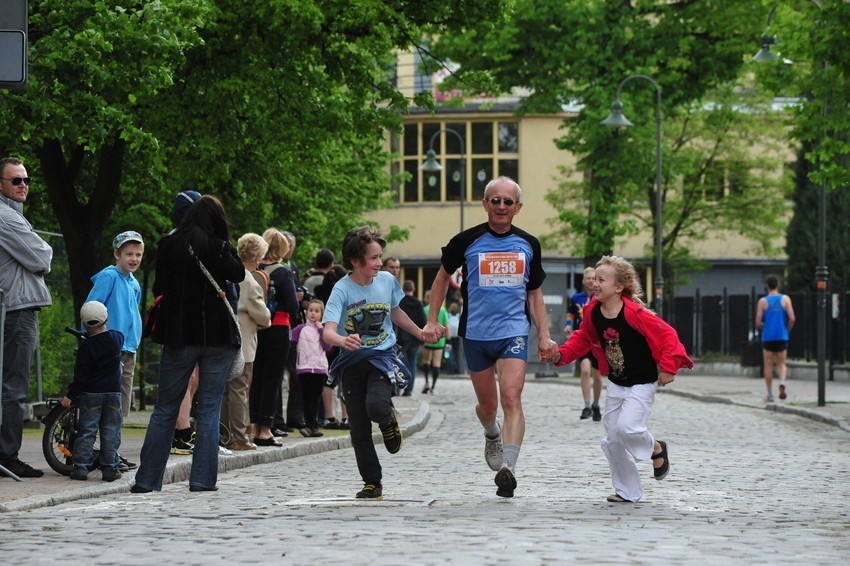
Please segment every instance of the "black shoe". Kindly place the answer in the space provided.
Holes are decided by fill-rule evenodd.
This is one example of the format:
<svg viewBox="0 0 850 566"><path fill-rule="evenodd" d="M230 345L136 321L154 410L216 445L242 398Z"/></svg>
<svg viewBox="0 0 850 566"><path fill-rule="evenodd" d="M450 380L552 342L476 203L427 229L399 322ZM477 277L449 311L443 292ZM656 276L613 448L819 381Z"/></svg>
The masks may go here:
<svg viewBox="0 0 850 566"><path fill-rule="evenodd" d="M593 414L592 419L595 423L601 421L602 417L600 409L601 408L597 405L592 407Z"/></svg>
<svg viewBox="0 0 850 566"><path fill-rule="evenodd" d="M341 428L341 423L335 419L333 420L329 420L324 424L323 428L327 429L328 430L337 430Z"/></svg>
<svg viewBox="0 0 850 566"><path fill-rule="evenodd" d="M350 430L351 428L350 424L347 419L343 419L340 424L340 429L343 430Z"/></svg>
<svg viewBox="0 0 850 566"><path fill-rule="evenodd" d="M137 467L137 463L132 462L128 460L119 454L118 456L120 463L119 467L119 471L123 472L128 471ZM126 470L122 469L126 467Z"/></svg>
<svg viewBox="0 0 850 566"><path fill-rule="evenodd" d="M41 477L45 474L43 471L36 469L25 463L19 460L18 460L7 463L3 464L3 465L8 471L17 476L23 478L34 478ZM6 475L0 470L0 475Z"/></svg>
<svg viewBox="0 0 850 566"><path fill-rule="evenodd" d="M580 420L589 419L592 415L592 409L589 407L585 407L582 411L580 416Z"/></svg>
<svg viewBox="0 0 850 566"><path fill-rule="evenodd" d="M319 437L323 437L325 435L317 428L312 428L309 436L315 438Z"/></svg>
<svg viewBox="0 0 850 566"><path fill-rule="evenodd" d="M390 424L380 426L385 446L388 452L392 454L399 452L403 444L403 435L396 419L394 419Z"/></svg>
<svg viewBox="0 0 850 566"><path fill-rule="evenodd" d="M405 391L402 396L410 396L412 395L410 391Z"/></svg>
<svg viewBox="0 0 850 566"><path fill-rule="evenodd" d="M380 483L376 484L365 484L362 490L356 493L356 498L361 499L382 499L382 487Z"/></svg>
<svg viewBox="0 0 850 566"><path fill-rule="evenodd" d="M284 430L281 428L275 428L271 431L273 436L280 437L286 437L288 436L288 432L292 432L292 429Z"/></svg>
<svg viewBox="0 0 850 566"><path fill-rule="evenodd" d="M204 486L190 485L188 490L191 492L213 492L218 491L219 488L216 486L208 487Z"/></svg>
<svg viewBox="0 0 850 566"><path fill-rule="evenodd" d="M117 471L110 473L105 471L102 476L102 480L108 482L112 482L121 478L122 476L121 471Z"/></svg>
<svg viewBox="0 0 850 566"><path fill-rule="evenodd" d="M87 474L81 473L75 470L70 473L69 478L73 480L86 481L88 478Z"/></svg>
<svg viewBox="0 0 850 566"><path fill-rule="evenodd" d="M517 484L516 480L510 468L507 464L503 464L501 468L496 475L494 479L495 483L497 486L497 496L508 498L513 497Z"/></svg>
<svg viewBox="0 0 850 566"><path fill-rule="evenodd" d="M130 492L133 493L150 493L154 490L147 488L137 485L139 484L134 484L131 488Z"/></svg>
<svg viewBox="0 0 850 566"><path fill-rule="evenodd" d="M422 393L425 394L429 393L430 389L427 385L422 389Z"/></svg>

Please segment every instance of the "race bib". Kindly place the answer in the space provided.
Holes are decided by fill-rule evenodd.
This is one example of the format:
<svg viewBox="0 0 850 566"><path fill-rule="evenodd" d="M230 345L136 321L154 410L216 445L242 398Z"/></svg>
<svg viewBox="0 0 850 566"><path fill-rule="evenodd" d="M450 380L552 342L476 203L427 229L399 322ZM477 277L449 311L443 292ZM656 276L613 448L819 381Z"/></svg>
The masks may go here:
<svg viewBox="0 0 850 566"><path fill-rule="evenodd" d="M499 252L497 253L479 253L479 287L515 287L522 286L525 272L525 252Z"/></svg>

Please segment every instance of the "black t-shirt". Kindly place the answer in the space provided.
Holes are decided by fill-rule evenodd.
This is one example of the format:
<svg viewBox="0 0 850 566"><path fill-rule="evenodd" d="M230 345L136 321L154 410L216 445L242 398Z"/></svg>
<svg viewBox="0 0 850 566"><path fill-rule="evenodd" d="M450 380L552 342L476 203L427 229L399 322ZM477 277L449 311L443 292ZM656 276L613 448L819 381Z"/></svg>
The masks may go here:
<svg viewBox="0 0 850 566"><path fill-rule="evenodd" d="M408 315L411 320L419 327L424 327L427 321L422 303L416 298L410 295L405 295L401 300L399 304L399 308ZM397 342L404 347L411 346L415 344L421 344L419 338L396 326Z"/></svg>
<svg viewBox="0 0 850 566"><path fill-rule="evenodd" d="M652 383L658 380L658 369L646 340L637 330L628 325L625 319L625 307L621 308L617 316L612 319L607 318L601 313L601 303L592 309L591 318L592 322L597 331L610 368L608 378L611 382L621 386L630 386L640 384Z"/></svg>

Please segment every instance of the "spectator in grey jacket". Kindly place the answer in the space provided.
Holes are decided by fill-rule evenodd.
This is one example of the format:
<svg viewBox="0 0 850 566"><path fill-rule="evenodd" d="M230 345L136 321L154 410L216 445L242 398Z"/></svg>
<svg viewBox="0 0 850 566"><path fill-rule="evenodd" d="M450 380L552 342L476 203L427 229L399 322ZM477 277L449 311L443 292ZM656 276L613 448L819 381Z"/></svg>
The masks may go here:
<svg viewBox="0 0 850 566"><path fill-rule="evenodd" d="M40 477L44 473L19 460L19 452L21 445L25 403L29 389L30 367L38 339L37 330L37 310L52 303L43 275L49 271L53 253L51 247L37 235L23 215L23 204L27 198L31 181L21 159L8 157L0 159L0 287L3 291L3 301L6 311L4 328L2 382L2 424L0 428L0 465L20 477Z"/></svg>

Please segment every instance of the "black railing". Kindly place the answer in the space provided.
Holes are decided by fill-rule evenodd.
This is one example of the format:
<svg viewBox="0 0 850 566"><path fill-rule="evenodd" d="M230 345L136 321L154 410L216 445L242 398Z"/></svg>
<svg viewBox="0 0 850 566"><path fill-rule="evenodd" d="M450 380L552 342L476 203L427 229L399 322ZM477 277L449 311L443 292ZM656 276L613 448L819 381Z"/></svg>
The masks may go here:
<svg viewBox="0 0 850 566"><path fill-rule="evenodd" d="M697 357L713 354L739 356L743 354L749 343L759 340L755 325L755 313L758 300L764 293L758 294L754 287L749 295L737 294L701 295L698 289L692 296L674 296L665 318L677 329L680 339L691 354ZM816 293L788 293L794 307L796 322L789 341L788 356L793 359L812 361L816 359ZM850 303L850 292L843 291L832 294L828 307L828 322L829 326L827 352L830 364L844 364L850 356L850 318L845 314Z"/></svg>

